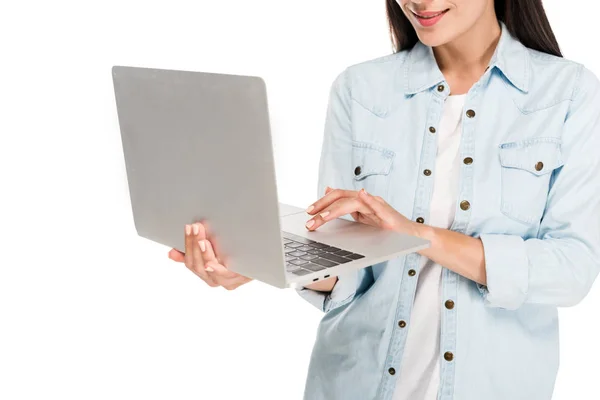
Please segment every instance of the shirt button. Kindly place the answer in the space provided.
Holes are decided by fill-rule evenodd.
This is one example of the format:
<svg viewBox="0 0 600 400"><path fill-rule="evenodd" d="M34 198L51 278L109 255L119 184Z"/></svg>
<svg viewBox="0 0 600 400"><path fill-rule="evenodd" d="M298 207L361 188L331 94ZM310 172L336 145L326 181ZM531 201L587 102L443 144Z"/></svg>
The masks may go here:
<svg viewBox="0 0 600 400"><path fill-rule="evenodd" d="M453 360L454 356L453 357L453 353L449 352L446 352L444 355L444 359L449 362Z"/></svg>
<svg viewBox="0 0 600 400"><path fill-rule="evenodd" d="M416 220L417 223L423 224L424 222L424 218L420 217L419 216Z"/></svg>
<svg viewBox="0 0 600 400"><path fill-rule="evenodd" d="M541 161L536 163L535 168L537 171L541 171L542 170L544 166L543 161L542 163Z"/></svg>
<svg viewBox="0 0 600 400"><path fill-rule="evenodd" d="M414 276L416 275L416 271L413 269L412 269L408 271L408 275L410 276Z"/></svg>
<svg viewBox="0 0 600 400"><path fill-rule="evenodd" d="M447 300L445 303L445 307L450 310L452 310L453 309L455 304L453 300Z"/></svg>
<svg viewBox="0 0 600 400"><path fill-rule="evenodd" d="M430 176L432 172L430 171L432 170L427 169L426 168L423 172L425 176Z"/></svg>
<svg viewBox="0 0 600 400"><path fill-rule="evenodd" d="M474 118L476 114L474 110L470 109L466 112L467 117L472 118Z"/></svg>
<svg viewBox="0 0 600 400"><path fill-rule="evenodd" d="M395 371L396 372L394 368L389 368L388 371L390 375L395 375Z"/></svg>
<svg viewBox="0 0 600 400"><path fill-rule="evenodd" d="M466 211L470 209L470 203L468 201L464 200L460 202L460 208L464 211Z"/></svg>
<svg viewBox="0 0 600 400"><path fill-rule="evenodd" d="M361 174L362 170L360 166L357 166L354 171L354 174L357 176Z"/></svg>
<svg viewBox="0 0 600 400"><path fill-rule="evenodd" d="M443 92L445 88L445 86L443 85L439 85L437 88L438 92Z"/></svg>
<svg viewBox="0 0 600 400"><path fill-rule="evenodd" d="M400 328L405 328L406 326L406 322L402 320L398 322L398 324Z"/></svg>
<svg viewBox="0 0 600 400"><path fill-rule="evenodd" d="M473 162L473 158L469 157L467 157L463 160L465 165L471 165Z"/></svg>
<svg viewBox="0 0 600 400"><path fill-rule="evenodd" d="M433 127L429 127L429 132L433 134L437 132L436 131L435 127L431 126Z"/></svg>

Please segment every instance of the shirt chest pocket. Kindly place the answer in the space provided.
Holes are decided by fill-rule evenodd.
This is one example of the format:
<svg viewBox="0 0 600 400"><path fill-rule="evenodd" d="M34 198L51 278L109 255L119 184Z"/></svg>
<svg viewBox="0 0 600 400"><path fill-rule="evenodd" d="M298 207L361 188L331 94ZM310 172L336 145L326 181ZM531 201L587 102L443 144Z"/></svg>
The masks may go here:
<svg viewBox="0 0 600 400"><path fill-rule="evenodd" d="M501 186L501 211L509 217L526 224L534 224L541 220L546 205L551 177L553 171L563 165L560 139L550 137L546 138L537 138L524 141L500 144Z"/></svg>
<svg viewBox="0 0 600 400"><path fill-rule="evenodd" d="M365 189L368 193L385 198L389 187L389 181L388 176L391 172L395 155L393 151L377 145L365 142L353 142L352 157L354 186L356 190Z"/></svg>

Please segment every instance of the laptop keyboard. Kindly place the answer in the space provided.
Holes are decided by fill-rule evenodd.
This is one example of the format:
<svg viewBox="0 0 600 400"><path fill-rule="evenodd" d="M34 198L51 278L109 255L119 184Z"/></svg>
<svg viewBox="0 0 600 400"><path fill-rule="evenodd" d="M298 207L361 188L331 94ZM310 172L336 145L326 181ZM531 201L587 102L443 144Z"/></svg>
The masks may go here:
<svg viewBox="0 0 600 400"><path fill-rule="evenodd" d="M364 256L301 237L287 232L282 231L286 265L286 270L292 274L300 276L305 275L363 258Z"/></svg>

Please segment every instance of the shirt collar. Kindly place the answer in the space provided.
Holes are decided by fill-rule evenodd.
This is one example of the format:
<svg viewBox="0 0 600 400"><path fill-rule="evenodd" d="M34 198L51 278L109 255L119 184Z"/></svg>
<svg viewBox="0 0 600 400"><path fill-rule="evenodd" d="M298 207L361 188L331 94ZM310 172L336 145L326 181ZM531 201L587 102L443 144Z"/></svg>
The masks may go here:
<svg viewBox="0 0 600 400"><path fill-rule="evenodd" d="M529 53L526 47L511 35L502 21L501 24L502 33L498 44L489 64L490 69L497 68L508 80L514 87L526 93L528 92L531 75ZM418 42L409 52L404 66L405 94L410 95L426 90L440 83L445 79L438 66L434 56L432 48Z"/></svg>

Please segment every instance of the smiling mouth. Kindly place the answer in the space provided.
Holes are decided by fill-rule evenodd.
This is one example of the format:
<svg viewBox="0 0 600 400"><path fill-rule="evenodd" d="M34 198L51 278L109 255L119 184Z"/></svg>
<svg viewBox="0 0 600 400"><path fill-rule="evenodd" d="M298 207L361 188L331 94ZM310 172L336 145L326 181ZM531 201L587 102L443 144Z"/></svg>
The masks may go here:
<svg viewBox="0 0 600 400"><path fill-rule="evenodd" d="M438 12L434 12L418 13L412 10L410 10L417 18L424 19L432 19L440 16L444 14L450 10L446 8L446 10Z"/></svg>

